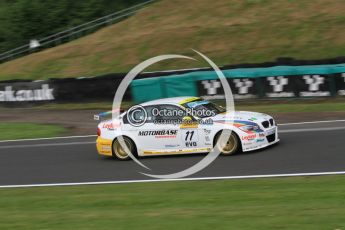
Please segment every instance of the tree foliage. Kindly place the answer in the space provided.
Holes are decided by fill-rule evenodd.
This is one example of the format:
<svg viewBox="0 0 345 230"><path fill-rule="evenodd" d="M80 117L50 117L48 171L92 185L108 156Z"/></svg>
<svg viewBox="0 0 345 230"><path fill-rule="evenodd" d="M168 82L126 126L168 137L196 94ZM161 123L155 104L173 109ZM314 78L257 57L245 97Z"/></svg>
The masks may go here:
<svg viewBox="0 0 345 230"><path fill-rule="evenodd" d="M30 39L38 39L64 30L120 10L145 1L146 0L57 0L0 0L0 53L28 43Z"/></svg>

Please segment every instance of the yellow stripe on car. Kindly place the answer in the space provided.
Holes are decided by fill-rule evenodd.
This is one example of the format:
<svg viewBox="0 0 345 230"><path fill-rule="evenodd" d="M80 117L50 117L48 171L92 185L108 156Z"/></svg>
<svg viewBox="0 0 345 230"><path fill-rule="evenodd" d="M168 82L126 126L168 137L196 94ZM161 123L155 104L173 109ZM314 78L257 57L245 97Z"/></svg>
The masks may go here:
<svg viewBox="0 0 345 230"><path fill-rule="evenodd" d="M194 122L190 123L184 123L180 124L180 128L183 129L198 128L198 123L197 122Z"/></svg>
<svg viewBox="0 0 345 230"><path fill-rule="evenodd" d="M210 148L199 148L195 149L182 150L170 151L156 151L144 150L143 153L145 155L152 155L175 154L192 153L201 153L208 152L212 149Z"/></svg>
<svg viewBox="0 0 345 230"><path fill-rule="evenodd" d="M190 97L192 98L188 98L179 102L180 105L190 102L200 99L199 97Z"/></svg>

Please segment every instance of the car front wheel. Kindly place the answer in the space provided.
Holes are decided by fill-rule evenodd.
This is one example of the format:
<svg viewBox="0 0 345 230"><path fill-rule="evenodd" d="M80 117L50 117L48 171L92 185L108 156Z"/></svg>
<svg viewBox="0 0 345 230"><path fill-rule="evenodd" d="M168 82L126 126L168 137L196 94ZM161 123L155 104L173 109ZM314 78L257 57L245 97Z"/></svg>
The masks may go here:
<svg viewBox="0 0 345 230"><path fill-rule="evenodd" d="M232 130L231 134L230 131L223 131L227 133L227 135L225 135L221 136L221 133L218 134L215 141L215 147L220 151L222 155L227 155L225 156L232 155L238 152L240 147L240 142L237 136ZM228 138L225 138L225 136L228 136Z"/></svg>

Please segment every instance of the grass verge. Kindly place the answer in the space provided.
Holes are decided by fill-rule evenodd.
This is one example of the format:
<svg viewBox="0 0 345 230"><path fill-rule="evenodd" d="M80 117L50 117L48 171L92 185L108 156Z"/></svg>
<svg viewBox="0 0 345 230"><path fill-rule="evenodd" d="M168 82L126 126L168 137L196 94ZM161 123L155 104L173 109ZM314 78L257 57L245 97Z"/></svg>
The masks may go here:
<svg viewBox="0 0 345 230"><path fill-rule="evenodd" d="M344 55L345 51L345 32L344 28L345 20L345 2L340 0L299 0L283 1L261 0L222 0L212 1L188 0L160 0L150 5L128 19L102 29L92 34L62 45L7 62L0 65L0 80L13 79L40 79L87 76L95 76L108 73L127 72L139 63L154 56L165 54L178 54L190 56L200 61L200 57L191 49L198 50L219 65L242 63L256 63L272 61L281 56L302 59L316 59L331 58ZM146 71L205 67L207 63L182 60L158 62Z"/></svg>
<svg viewBox="0 0 345 230"><path fill-rule="evenodd" d="M57 136L62 135L68 131L64 128L64 127L56 125L39 124L31 123L21 123L15 122L17 123L0 123L0 140L23 139L30 138L53 137Z"/></svg>
<svg viewBox="0 0 345 230"><path fill-rule="evenodd" d="M273 229L345 229L344 215L345 211L345 176L320 176L318 177L299 177L260 179L176 182L89 186L29 188L13 189L0 189L0 229L6 229L143 229L244 229L268 230Z"/></svg>

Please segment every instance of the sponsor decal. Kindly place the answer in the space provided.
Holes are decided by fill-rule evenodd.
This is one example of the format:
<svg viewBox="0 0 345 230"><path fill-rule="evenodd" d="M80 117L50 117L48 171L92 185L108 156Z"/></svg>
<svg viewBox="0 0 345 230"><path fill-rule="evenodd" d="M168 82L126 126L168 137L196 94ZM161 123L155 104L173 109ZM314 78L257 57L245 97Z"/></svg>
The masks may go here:
<svg viewBox="0 0 345 230"><path fill-rule="evenodd" d="M265 137L265 134L263 133L259 133L259 137Z"/></svg>
<svg viewBox="0 0 345 230"><path fill-rule="evenodd" d="M251 150L256 148L256 146L252 146L250 147L246 147L245 150Z"/></svg>
<svg viewBox="0 0 345 230"><path fill-rule="evenodd" d="M268 90L270 90L270 91L266 93L266 96L271 98L280 97L295 97L295 93L293 91L294 86L290 82L288 77L282 76L278 76L274 77L267 77L268 85L270 86Z"/></svg>
<svg viewBox="0 0 345 230"><path fill-rule="evenodd" d="M342 73L335 77L337 91L338 95L343 96L345 96L345 73Z"/></svg>
<svg viewBox="0 0 345 230"><path fill-rule="evenodd" d="M190 141L197 140L197 134L195 135L196 132L193 130L186 130L184 133L182 139L183 137L185 141Z"/></svg>
<svg viewBox="0 0 345 230"><path fill-rule="evenodd" d="M210 137L209 136L205 136L205 141L210 141Z"/></svg>
<svg viewBox="0 0 345 230"><path fill-rule="evenodd" d="M154 130L150 131L139 131L138 135L141 136L155 136L155 138L176 138L177 132L179 131L175 130Z"/></svg>
<svg viewBox="0 0 345 230"><path fill-rule="evenodd" d="M113 130L119 127L120 126L115 124L115 126L113 123L104 123L102 127L102 128L110 130Z"/></svg>
<svg viewBox="0 0 345 230"><path fill-rule="evenodd" d="M197 146L197 142L190 142L192 141L188 142L185 143L186 147L196 147Z"/></svg>
<svg viewBox="0 0 345 230"><path fill-rule="evenodd" d="M253 144L252 142L243 142L242 144L245 146L249 146Z"/></svg>
<svg viewBox="0 0 345 230"><path fill-rule="evenodd" d="M182 133L182 138L185 143L185 146L188 147L196 147L197 145L198 138L198 134L197 130L184 130Z"/></svg>
<svg viewBox="0 0 345 230"><path fill-rule="evenodd" d="M213 95L217 94L217 90L220 88L221 90L221 85L220 81L216 80L203 80L205 81L201 81L201 83L206 91L207 93L207 95Z"/></svg>
<svg viewBox="0 0 345 230"><path fill-rule="evenodd" d="M256 142L264 142L266 140L263 138L261 139L257 139Z"/></svg>
<svg viewBox="0 0 345 230"><path fill-rule="evenodd" d="M239 100L244 99L257 98L261 95L257 92L258 86L263 86L262 92L264 97L269 98L281 98L304 97L327 97L332 95L332 88L336 87L335 92L339 95L345 95L345 73L341 73L339 74L330 74L320 75L316 74L285 76L269 76L255 79L249 78L243 78L227 79L234 93L234 98ZM224 93L219 81L220 80L201 80L197 82L198 95L207 100L214 99L224 99Z"/></svg>
<svg viewBox="0 0 345 230"><path fill-rule="evenodd" d="M301 91L299 95L303 97L322 96L330 96L330 92L328 91L323 91L322 88L325 88L325 77L318 75L304 75L302 78L304 79L304 83L308 86L308 91Z"/></svg>
<svg viewBox="0 0 345 230"><path fill-rule="evenodd" d="M204 134L206 135L210 135L211 131L212 130L204 129Z"/></svg>
<svg viewBox="0 0 345 230"><path fill-rule="evenodd" d="M5 87L4 91L0 91L0 101L7 102L11 102L32 101L41 101L54 100L53 91L55 89L49 88L49 84L42 84L41 88L39 89L16 90L13 90L12 86L5 86Z"/></svg>
<svg viewBox="0 0 345 230"><path fill-rule="evenodd" d="M169 144L164 146L167 148L172 148L179 147L179 145L177 144Z"/></svg>
<svg viewBox="0 0 345 230"><path fill-rule="evenodd" d="M211 134L211 130L207 129L203 129L205 137L205 141L210 142L211 141L209 135Z"/></svg>
<svg viewBox="0 0 345 230"><path fill-rule="evenodd" d="M242 136L242 140L244 140L248 141L252 140L256 138L256 134L250 134L252 135Z"/></svg>
<svg viewBox="0 0 345 230"><path fill-rule="evenodd" d="M257 80L246 78L241 78L239 79L227 79L227 80L231 87L234 93L234 99L245 99L256 98L258 97L256 92L255 81ZM219 80L201 80L203 81L198 81L198 92L201 97L208 100L215 99L224 99L225 97L223 88L222 88Z"/></svg>
<svg viewBox="0 0 345 230"><path fill-rule="evenodd" d="M245 95L249 93L249 89L254 86L253 80L251 80L247 78L243 79L234 79L233 82L235 85L235 86L238 90L238 94L241 95Z"/></svg>
<svg viewBox="0 0 345 230"><path fill-rule="evenodd" d="M111 146L103 145L101 147L103 151L107 151L111 150Z"/></svg>

